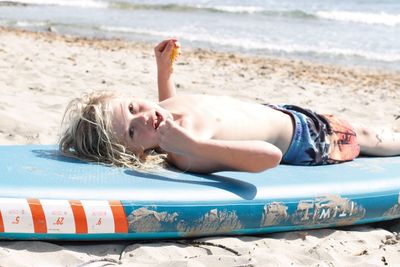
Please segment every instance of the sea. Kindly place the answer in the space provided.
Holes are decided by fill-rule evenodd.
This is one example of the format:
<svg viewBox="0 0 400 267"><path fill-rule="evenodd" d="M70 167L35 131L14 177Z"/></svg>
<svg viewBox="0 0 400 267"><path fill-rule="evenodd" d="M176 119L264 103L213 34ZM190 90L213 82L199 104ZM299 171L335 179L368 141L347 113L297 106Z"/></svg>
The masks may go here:
<svg viewBox="0 0 400 267"><path fill-rule="evenodd" d="M62 34L101 38L118 38L155 44L165 38L174 37L180 40L183 47L199 48L225 52L240 53L258 56L277 57L305 60L351 66L357 66L400 71L400 0L213 0L36 0L0 1L0 26L28 29L34 31L46 31L50 29Z"/></svg>

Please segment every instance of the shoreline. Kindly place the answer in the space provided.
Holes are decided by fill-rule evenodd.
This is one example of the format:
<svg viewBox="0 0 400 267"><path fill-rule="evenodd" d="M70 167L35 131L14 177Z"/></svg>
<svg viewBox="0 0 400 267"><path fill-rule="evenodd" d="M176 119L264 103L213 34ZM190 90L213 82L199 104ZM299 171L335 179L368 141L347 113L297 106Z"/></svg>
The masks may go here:
<svg viewBox="0 0 400 267"><path fill-rule="evenodd" d="M335 85L342 85L347 77L354 79L365 79L370 80L360 85L364 86L380 86L387 85L389 90L393 87L400 88L400 71L389 69L389 70L370 68L363 66L351 66L347 67L339 64L325 64L311 61L296 59L287 59L283 57L265 56L261 56L231 52L221 52L199 48L185 48L184 53L189 57L196 57L201 60L207 60L214 59L218 61L230 61L231 63L254 64L261 64L268 65L268 63L276 65L277 68L285 68L288 72L288 78L293 74L298 80L306 73L305 69L318 70L323 73L332 72L332 76L326 75L319 76L317 72L313 78L315 82L320 82L322 85L326 83L320 81L324 79L328 79L327 83L338 83ZM5 33L14 34L18 36L28 36L38 40L44 40L59 41L74 45L114 51L137 49L142 49L152 52L154 46L146 42L135 42L117 38L92 38L59 34L51 31L45 32L38 32L21 29L0 27L0 33ZM268 66L260 69L269 70ZM389 81L386 85L384 80ZM183 62L177 64L185 64Z"/></svg>
<svg viewBox="0 0 400 267"><path fill-rule="evenodd" d="M0 28L0 134L0 144L49 144L56 142L63 113L68 101L88 90L110 89L153 100L157 98L156 68L152 45L114 40L103 40L64 36L51 33L40 33ZM251 236L207 237L188 241L184 240L138 242L134 241L114 242L74 242L0 241L0 261L7 266L25 266L31 264L38 266L80 266L98 263L120 263L124 266L144 266L149 264L165 266L213 266L218 264L224 266L274 266L278 265L315 266L322 264L333 266L369 266L400 264L398 253L400 249L400 219L365 225ZM332 66L300 61L252 57L231 53L220 53L183 47L183 53L175 66L175 83L179 94L213 94L226 95L261 103L286 103L297 104L323 112L329 112L370 125L386 126L400 130L400 77L399 73ZM223 247L236 251L241 255L230 252Z"/></svg>
<svg viewBox="0 0 400 267"><path fill-rule="evenodd" d="M231 52L222 52L197 48L183 48L185 53L189 58L194 57L202 61L215 60L223 66L222 61L231 63L235 63L257 65L261 65L261 69L268 71L272 71L267 65L272 64L277 68L284 68L288 73L288 79L292 75L297 79L301 79L304 75L314 71L314 76L307 78L322 85L326 84L343 85L349 81L345 79L362 81L364 79L368 80L358 86L374 86L383 87L383 89L400 89L400 71L390 69L386 70L384 69L368 68L365 66L345 66L338 64L333 64L329 63L325 64L317 62L297 59L289 59L282 57L266 56L262 56ZM154 46L146 42L137 42L116 38L94 38L60 34L53 32L38 32L15 28L0 27L0 33L14 34L21 37L28 36L36 40L65 42L65 43L78 46L95 48L105 50L113 51L140 49L152 53ZM178 66L186 63L177 62ZM320 71L325 75L318 75ZM331 75L327 75L324 73L331 73Z"/></svg>
<svg viewBox="0 0 400 267"><path fill-rule="evenodd" d="M318 61L289 58L282 56L263 55L235 52L228 52L198 48L185 48L185 54L187 51L189 55L199 56L203 59L208 59L215 56L220 59L232 59L236 58L241 62L255 63L268 62L288 67L292 64L299 64L303 67L318 68L323 68L323 70L331 70L340 69L348 75L352 76L361 75L366 75L366 78L375 78L380 75L386 76L389 79L393 79L397 80L397 85L400 85L400 78L395 76L400 75L400 70L378 68L359 65L355 65L345 66L341 64L329 63L323 63ZM0 33L11 33L22 36L30 36L36 39L59 41L84 46L89 46L101 49L112 50L118 51L124 49L150 49L151 53L154 46L148 42L142 41L134 41L121 38L112 37L108 38L102 37L85 37L77 35L61 34L49 28L49 31L34 31L18 28L0 26Z"/></svg>

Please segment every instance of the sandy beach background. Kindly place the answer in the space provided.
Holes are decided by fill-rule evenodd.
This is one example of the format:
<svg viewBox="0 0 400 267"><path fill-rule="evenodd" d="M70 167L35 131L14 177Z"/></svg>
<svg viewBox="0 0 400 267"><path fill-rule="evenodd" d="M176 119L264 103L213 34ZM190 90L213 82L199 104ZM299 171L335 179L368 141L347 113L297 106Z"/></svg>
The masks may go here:
<svg viewBox="0 0 400 267"><path fill-rule="evenodd" d="M38 33L0 28L0 144L56 144L64 109L70 99L90 90L107 89L116 90L152 100L157 100L155 59L153 55L153 45L142 43L117 40L97 40L63 36L52 33ZM262 236L224 237L212 237L199 239L152 242L118 242L54 243L35 241L0 241L0 266L201 266L320 266L400 266L400 219L389 222L362 226L271 234ZM389 70L371 70L353 67L349 68L298 61L227 53L219 53L197 49L186 49L183 42L183 53L175 68L175 81L178 92L182 94L208 94L229 95L245 100L263 103L287 103L298 104L325 113L333 113L350 120L370 125L400 130L400 73Z"/></svg>

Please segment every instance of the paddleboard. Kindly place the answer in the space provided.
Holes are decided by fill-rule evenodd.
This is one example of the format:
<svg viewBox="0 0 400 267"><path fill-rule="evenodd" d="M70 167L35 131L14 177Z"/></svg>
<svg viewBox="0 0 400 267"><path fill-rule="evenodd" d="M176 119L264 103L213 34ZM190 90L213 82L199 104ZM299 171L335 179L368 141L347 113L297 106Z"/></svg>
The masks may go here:
<svg viewBox="0 0 400 267"><path fill-rule="evenodd" d="M0 239L80 240L157 239L197 237L215 235L248 235L360 224L400 218L400 157L376 158L360 158L347 163L316 167L283 165L261 173L225 172L203 175L175 170L160 169L150 172L140 172L130 169L110 167L95 163L88 163L60 156L56 146L38 145L23 145L19 146L0 146Z"/></svg>

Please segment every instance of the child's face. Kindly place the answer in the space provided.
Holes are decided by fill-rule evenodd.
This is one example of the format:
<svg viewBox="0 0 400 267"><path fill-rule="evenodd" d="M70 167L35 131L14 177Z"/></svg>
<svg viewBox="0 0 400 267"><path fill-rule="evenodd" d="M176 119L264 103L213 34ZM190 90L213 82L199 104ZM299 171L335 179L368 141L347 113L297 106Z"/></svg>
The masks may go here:
<svg viewBox="0 0 400 267"><path fill-rule="evenodd" d="M157 129L161 122L166 121L167 118L172 118L171 113L154 103L148 101L132 98L133 99L116 98L111 100L111 104L113 112L112 119L112 130L118 142L122 144L137 155L141 155L145 150L158 147L158 140Z"/></svg>

